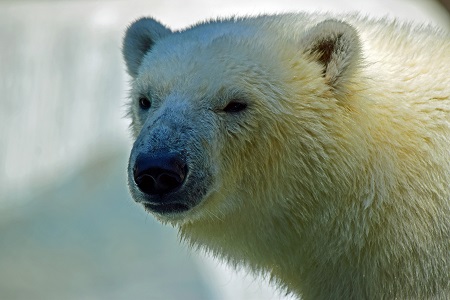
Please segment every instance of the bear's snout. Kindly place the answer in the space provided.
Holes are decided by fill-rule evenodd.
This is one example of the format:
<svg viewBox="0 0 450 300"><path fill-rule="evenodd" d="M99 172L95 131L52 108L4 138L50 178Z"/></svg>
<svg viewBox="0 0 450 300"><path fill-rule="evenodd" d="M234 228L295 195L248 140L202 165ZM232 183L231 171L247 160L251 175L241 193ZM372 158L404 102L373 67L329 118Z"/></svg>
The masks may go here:
<svg viewBox="0 0 450 300"><path fill-rule="evenodd" d="M182 186L187 174L187 165L182 157L176 153L169 154L165 153L159 155L141 154L137 157L133 169L133 175L134 181L139 190L145 194L150 196L154 196L168 194L177 190Z"/></svg>

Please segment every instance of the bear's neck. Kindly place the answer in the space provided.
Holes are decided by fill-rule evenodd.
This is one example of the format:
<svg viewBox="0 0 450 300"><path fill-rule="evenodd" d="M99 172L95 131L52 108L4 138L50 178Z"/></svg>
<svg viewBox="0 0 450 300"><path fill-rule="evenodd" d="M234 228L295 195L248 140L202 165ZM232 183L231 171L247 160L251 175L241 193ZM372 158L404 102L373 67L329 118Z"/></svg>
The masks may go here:
<svg viewBox="0 0 450 300"><path fill-rule="evenodd" d="M303 295L304 299L327 298L323 293L339 293L344 297L352 294L343 294L335 289L344 287L352 290L359 273L363 273L358 268L358 262L350 260L348 253L354 258L355 251L360 251L362 246L356 243L358 233L355 233L355 224L334 224L335 208L329 208L323 207L320 218L307 227L303 224L311 224L307 219L314 216L306 216L287 207L285 214L279 212L273 215L256 216L249 214L229 214L229 217L208 221L200 221L181 226L181 235L194 247L200 247L233 265L244 266L257 273L269 273L272 280L289 291L299 295ZM337 277L342 284L347 281L348 285L334 286ZM308 288L322 286L322 291L309 290ZM254 210L240 209L249 212Z"/></svg>

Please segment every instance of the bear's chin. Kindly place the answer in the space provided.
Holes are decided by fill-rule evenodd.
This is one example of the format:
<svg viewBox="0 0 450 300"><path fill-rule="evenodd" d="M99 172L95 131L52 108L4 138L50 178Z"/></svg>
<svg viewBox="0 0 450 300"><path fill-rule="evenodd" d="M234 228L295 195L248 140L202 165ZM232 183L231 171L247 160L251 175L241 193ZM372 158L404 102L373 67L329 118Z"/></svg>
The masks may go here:
<svg viewBox="0 0 450 300"><path fill-rule="evenodd" d="M169 203L159 204L143 203L142 205L144 206L145 210L149 212L154 213L161 215L172 214L177 214L186 212L190 210L191 208L190 206L184 203Z"/></svg>
<svg viewBox="0 0 450 300"><path fill-rule="evenodd" d="M212 215L214 220L217 220L217 214L223 215L228 210L224 209L223 205L218 206L213 203L217 201L217 195L213 190L209 190L203 197L195 198L195 200L191 198L188 199L184 198L185 201L178 201L174 199L163 204L156 204L148 199L144 200L141 198L135 201L144 207L145 211L155 216L161 223L169 223L176 227L199 222L209 219ZM209 213L205 213L206 210Z"/></svg>
<svg viewBox="0 0 450 300"><path fill-rule="evenodd" d="M151 214L160 222L164 224L170 224L173 226L180 227L186 224L190 224L202 219L204 218L203 214L199 213L199 209L198 206L203 206L201 205L190 207L184 204L175 203L171 204L161 205L157 205L145 203L141 203L144 208L146 212Z"/></svg>

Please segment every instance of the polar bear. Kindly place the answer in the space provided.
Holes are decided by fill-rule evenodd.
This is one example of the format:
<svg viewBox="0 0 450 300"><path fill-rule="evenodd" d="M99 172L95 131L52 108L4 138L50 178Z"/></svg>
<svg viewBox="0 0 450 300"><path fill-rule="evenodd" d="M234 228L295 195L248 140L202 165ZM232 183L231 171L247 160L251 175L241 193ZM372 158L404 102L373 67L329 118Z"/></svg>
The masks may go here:
<svg viewBox="0 0 450 300"><path fill-rule="evenodd" d="M257 274L266 274L280 287L304 299L450 299L450 39L447 33L434 28L348 15L294 13L214 20L198 24L185 30L174 32L154 19L144 18L137 20L127 29L123 44L123 54L131 81L130 106L131 128L135 141L130 155L128 170L129 189L134 199L164 223L169 223L179 228L182 238L194 247L206 250L234 265L245 266Z"/></svg>

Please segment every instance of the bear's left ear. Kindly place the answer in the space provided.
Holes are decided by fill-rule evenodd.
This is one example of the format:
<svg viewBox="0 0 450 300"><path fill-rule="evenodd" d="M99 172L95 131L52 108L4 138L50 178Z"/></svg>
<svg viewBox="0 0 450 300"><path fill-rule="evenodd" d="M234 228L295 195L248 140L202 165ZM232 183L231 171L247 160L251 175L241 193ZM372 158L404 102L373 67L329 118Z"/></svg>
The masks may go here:
<svg viewBox="0 0 450 300"><path fill-rule="evenodd" d="M302 42L305 47L307 55L312 55L313 59L323 66L323 74L328 84L338 89L346 80L351 79L354 69L358 67L361 54L361 50L359 38L355 29L350 25L344 22L332 19L329 19L318 24L307 31L303 38Z"/></svg>
<svg viewBox="0 0 450 300"><path fill-rule="evenodd" d="M128 73L133 77L136 77L138 73L138 69L142 62L144 55L152 48L156 41L172 33L172 31L157 21L151 18L145 18L145 17L136 21L129 26L125 34L122 51L124 59L126 63Z"/></svg>

